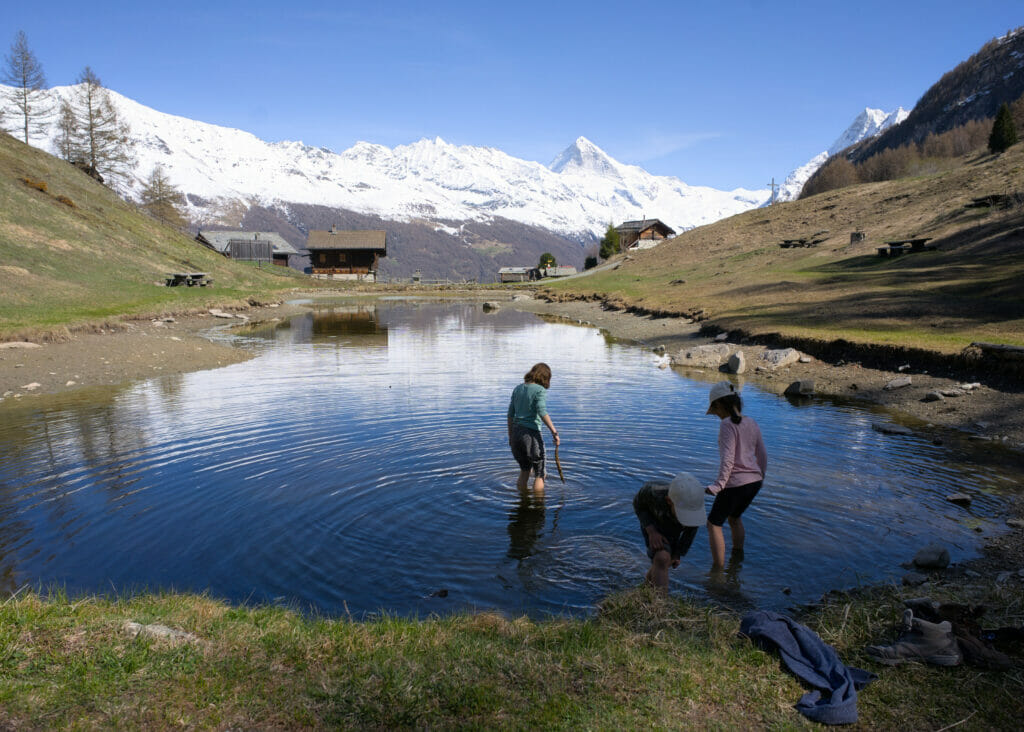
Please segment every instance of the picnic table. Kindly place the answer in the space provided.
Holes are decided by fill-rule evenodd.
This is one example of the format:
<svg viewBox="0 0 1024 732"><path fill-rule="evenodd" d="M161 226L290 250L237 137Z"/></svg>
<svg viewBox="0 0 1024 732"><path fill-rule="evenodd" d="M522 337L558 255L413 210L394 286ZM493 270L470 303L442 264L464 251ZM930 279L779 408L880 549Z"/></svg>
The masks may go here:
<svg viewBox="0 0 1024 732"><path fill-rule="evenodd" d="M213 280L207 277L207 273L199 272L187 272L183 273L168 273L165 279L165 285L169 287L180 286L204 286L212 285Z"/></svg>
<svg viewBox="0 0 1024 732"><path fill-rule="evenodd" d="M821 230L808 237L802 237L785 239L778 245L782 248L814 247L827 239L829 232L828 230Z"/></svg>
<svg viewBox="0 0 1024 732"><path fill-rule="evenodd" d="M924 245L932 238L928 237L917 238L887 241L886 246L877 248L878 256L888 256L892 257L899 256L907 252L915 252L924 251L930 248Z"/></svg>

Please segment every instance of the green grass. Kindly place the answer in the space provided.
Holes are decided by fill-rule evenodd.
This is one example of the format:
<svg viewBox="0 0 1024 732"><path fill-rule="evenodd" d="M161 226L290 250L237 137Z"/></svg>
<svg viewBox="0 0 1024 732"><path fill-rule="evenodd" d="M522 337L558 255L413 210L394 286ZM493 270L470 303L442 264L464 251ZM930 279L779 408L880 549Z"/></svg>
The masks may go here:
<svg viewBox="0 0 1024 732"><path fill-rule="evenodd" d="M578 729L812 727L792 707L805 690L780 665L777 655L759 650L738 634L739 616L731 611L636 590L608 598L592 618L536 620L485 613L413 620L389 616L366 622L307 617L280 607L242 608L194 595L149 594L126 598L45 598L26 592L0 605L0 726L21 729L145 728L299 728ZM969 718L963 729L1013 729L1020 720L1022 683L1021 668L999 674L969 668L877 667L860 651L867 643L888 642L901 605L896 590L880 589L856 595L832 595L830 602L801 618L850 664L876 670L882 678L860 693L860 722L867 728L938 728ZM129 636L123 629L125 621L165 625L195 634L195 643ZM993 588L988 600L1006 608L1010 600Z"/></svg>
<svg viewBox="0 0 1024 732"><path fill-rule="evenodd" d="M203 309L213 304L235 302L249 298L276 298L281 291L310 284L301 273L275 267L259 269L249 263L233 262L195 242L191 238L144 215L104 187L62 161L0 133L0 339L86 325L117 317ZM167 271L207 271L215 282L211 288L167 288L162 285ZM61 196L74 201L74 208L61 201ZM41 185L26 185L24 178Z"/></svg>

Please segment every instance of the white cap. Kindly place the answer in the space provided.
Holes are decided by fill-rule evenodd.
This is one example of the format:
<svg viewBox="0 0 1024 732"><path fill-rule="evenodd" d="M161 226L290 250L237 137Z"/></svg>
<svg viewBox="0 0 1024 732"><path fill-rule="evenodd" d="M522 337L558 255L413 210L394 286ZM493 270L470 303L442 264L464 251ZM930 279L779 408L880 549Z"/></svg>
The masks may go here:
<svg viewBox="0 0 1024 732"><path fill-rule="evenodd" d="M733 394L740 394L733 384L727 381L722 381L717 383L711 388L709 396L709 409L708 413L710 413L710 406L719 398Z"/></svg>
<svg viewBox="0 0 1024 732"><path fill-rule="evenodd" d="M675 515L681 525L690 527L703 525L706 521L705 501L704 497L705 491L704 486L692 474L685 472L680 472L671 482L668 489L668 495L672 502Z"/></svg>

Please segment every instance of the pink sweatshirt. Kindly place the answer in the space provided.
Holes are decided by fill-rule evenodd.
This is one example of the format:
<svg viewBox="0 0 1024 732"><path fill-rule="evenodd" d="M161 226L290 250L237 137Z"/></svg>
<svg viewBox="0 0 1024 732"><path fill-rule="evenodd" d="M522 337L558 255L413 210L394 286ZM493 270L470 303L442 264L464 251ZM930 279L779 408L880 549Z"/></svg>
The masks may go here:
<svg viewBox="0 0 1024 732"><path fill-rule="evenodd" d="M735 424L730 418L721 419L718 442L720 455L720 467L717 480L708 487L709 492L716 494L725 488L739 486L758 481L764 478L767 465L767 456L760 428L752 418L744 416L739 424Z"/></svg>

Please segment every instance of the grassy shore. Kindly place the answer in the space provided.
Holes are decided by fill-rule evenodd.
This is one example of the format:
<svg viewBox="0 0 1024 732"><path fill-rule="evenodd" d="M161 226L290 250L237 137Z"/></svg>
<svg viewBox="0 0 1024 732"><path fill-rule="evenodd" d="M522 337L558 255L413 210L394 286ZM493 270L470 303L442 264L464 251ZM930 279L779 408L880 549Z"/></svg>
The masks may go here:
<svg viewBox="0 0 1024 732"><path fill-rule="evenodd" d="M282 607L237 608L206 597L177 594L147 594L124 599L48 597L23 592L0 605L0 727L15 729L126 729L461 728L549 729L796 728L812 726L792 708L805 689L781 667L777 656L738 636L739 614L675 598L665 600L640 589L608 598L591 618L536 620L485 613L413 620L384 616L367 622L307 617ZM961 729L1016 729L1024 709L1024 675L1020 666L1009 672L985 672L967 667L943 668L913 664L892 668L874 665L861 651L867 643L888 642L902 603L899 590L882 588L851 595L838 594L800 618L838 651L845 663L876 671L881 677L859 695L860 727L938 729L962 722ZM992 584L984 597L996 611L987 619L994 624L1020 620L1020 597ZM192 638L166 639L128 633L125 623L158 624L192 634ZM931 596L957 600L949 587Z"/></svg>

